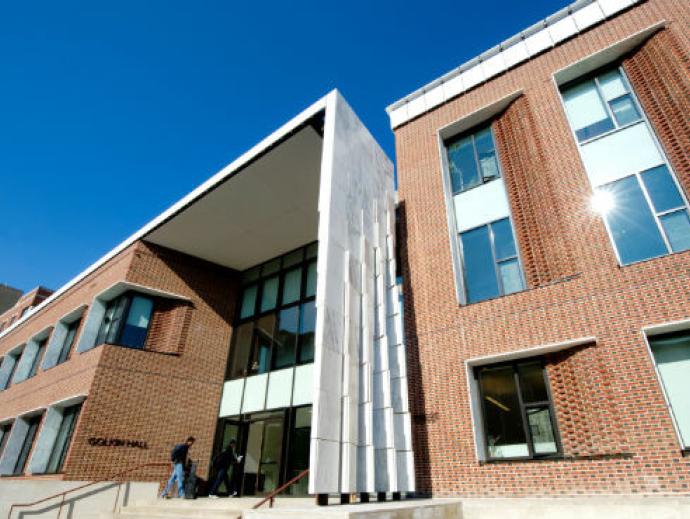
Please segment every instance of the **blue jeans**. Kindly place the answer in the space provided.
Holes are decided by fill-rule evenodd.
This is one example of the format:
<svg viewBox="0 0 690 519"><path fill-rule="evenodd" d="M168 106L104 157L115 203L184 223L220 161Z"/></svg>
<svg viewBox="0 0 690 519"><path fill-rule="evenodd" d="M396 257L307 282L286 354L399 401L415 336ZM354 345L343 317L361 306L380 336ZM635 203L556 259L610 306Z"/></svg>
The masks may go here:
<svg viewBox="0 0 690 519"><path fill-rule="evenodd" d="M167 484L160 497L166 497L172 489L174 483L177 481L178 493L178 497L184 497L184 480L185 482L184 465L181 463L174 463L173 468L171 475Z"/></svg>

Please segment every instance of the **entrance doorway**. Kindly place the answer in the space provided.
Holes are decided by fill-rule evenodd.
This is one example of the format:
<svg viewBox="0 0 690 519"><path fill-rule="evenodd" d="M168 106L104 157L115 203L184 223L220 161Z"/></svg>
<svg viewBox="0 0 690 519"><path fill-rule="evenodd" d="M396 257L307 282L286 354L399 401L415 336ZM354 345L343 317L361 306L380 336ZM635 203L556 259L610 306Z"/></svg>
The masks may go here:
<svg viewBox="0 0 690 519"><path fill-rule="evenodd" d="M233 480L239 495L267 495L308 467L309 461L310 430L311 422L311 406L303 406L222 419L219 424L219 442L217 451L228 445L231 439L235 439L237 443L237 453L243 456L242 462L234 468ZM307 477L303 480L287 489L286 495L307 495ZM222 487L221 492L228 490Z"/></svg>

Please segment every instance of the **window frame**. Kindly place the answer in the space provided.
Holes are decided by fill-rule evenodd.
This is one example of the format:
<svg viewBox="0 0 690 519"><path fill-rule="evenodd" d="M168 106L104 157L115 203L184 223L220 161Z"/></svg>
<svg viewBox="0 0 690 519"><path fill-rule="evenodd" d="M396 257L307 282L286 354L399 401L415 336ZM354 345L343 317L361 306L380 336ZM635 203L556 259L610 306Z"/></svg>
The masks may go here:
<svg viewBox="0 0 690 519"><path fill-rule="evenodd" d="M463 297L463 301L465 306L484 302L519 293L525 291L527 288L522 259L513 223L512 212L508 216L467 229L456 233L458 237L458 244L460 256ZM463 234L482 228L483 227L488 227L489 233L489 238L493 263L493 268L499 290L499 294L496 296L475 301L469 301L467 275L467 269L465 263L465 252L462 237ZM511 230L516 251L516 255L497 261L494 231L492 225L505 219L507 220ZM498 266L502 262L506 262L515 258L518 263L521 281L523 286L521 290L507 294L505 293L502 280Z"/></svg>
<svg viewBox="0 0 690 519"><path fill-rule="evenodd" d="M50 334L38 342L36 352L28 373L26 378L24 380L32 378L38 374L41 365L49 344Z"/></svg>
<svg viewBox="0 0 690 519"><path fill-rule="evenodd" d="M313 241L246 270L241 274L245 275L258 268L259 273L254 279L242 280L233 328L233 336L231 342L231 353L236 347L238 336L234 331L240 326L252 323L252 338L247 363L241 376L232 376L235 367L233 363L233 354L229 355L225 378L226 381L240 379L313 363L313 359L306 361L300 361L302 343L299 339L299 332L303 310L302 306L316 300L316 293L307 297L308 272L311 264L317 269L318 249L316 256L308 257L308 250L315 245L318 247L318 241ZM274 353L276 337L280 326L280 315L283 311L294 307L298 307L297 322L298 328L296 341L293 351L293 361L290 365L279 368L274 368ZM253 355L256 344L258 323L261 319L275 314L275 324L272 331L271 345L267 361L268 369L263 373L249 373L249 363ZM283 305L283 292L285 284L285 274L298 268L301 272L299 299ZM261 300L263 296L263 282L278 275L278 284L276 305L269 310L261 311ZM242 298L246 287L256 286L256 297L254 303L254 312L248 317L241 318ZM287 266L283 265L285 258L298 251L302 251L302 256L300 260ZM280 266L276 270L263 275L263 267L277 261Z"/></svg>
<svg viewBox="0 0 690 519"><path fill-rule="evenodd" d="M19 452L12 471L11 476L20 476L25 475L38 438L40 434L45 416L45 410L40 413L22 419L29 421L27 431L22 441ZM27 444L27 440L29 437L29 433L34 425L31 441ZM19 468L20 462L22 466Z"/></svg>
<svg viewBox="0 0 690 519"><path fill-rule="evenodd" d="M72 353L74 349L74 346L77 342L83 319L83 316L79 316L78 318L72 321L65 323L66 328L66 332L61 345L60 348L59 354L53 367L68 361L72 357ZM75 331L70 341L69 346L66 344L71 330ZM62 358L64 353L64 359Z"/></svg>
<svg viewBox="0 0 690 519"><path fill-rule="evenodd" d="M4 453L6 447L14 424L14 420L0 424L0 430L2 430L2 437L0 437L0 460Z"/></svg>
<svg viewBox="0 0 690 519"><path fill-rule="evenodd" d="M134 350L145 351L152 323L156 309L156 298L152 296L133 290L129 290L106 302L106 309L97 334L96 346L106 344L113 345ZM122 336L126 323L128 319L134 297L139 297L150 300L152 304L151 312L145 335L140 348L135 346L125 345L121 343ZM116 339L112 342L107 341L107 337L110 333L110 329L105 335L103 341L99 343L98 338L101 334L104 324L105 314L111 306L116 304L124 298L125 300L125 305L122 313L122 317L117 324L117 328L115 334ZM75 340L79 329L75 330Z"/></svg>
<svg viewBox="0 0 690 519"><path fill-rule="evenodd" d="M663 242L667 248L667 253L627 263L623 262L620 255L607 220L602 214L601 217L619 267L625 267L673 254L677 254L688 251L673 251L665 232L660 224L659 217L678 210L678 208L657 214L641 175L662 165L666 167L685 204L686 209L690 215L690 204L688 196L679 181L676 173L669 161L667 153L657 135L655 127L651 123L645 111L639 101L638 96L625 71L619 59L614 62L606 64L576 78L560 84L555 80L555 85L566 121L578 151L583 169L587 175L586 168L582 160L582 146L639 124L646 124L652 138L663 160L660 164L640 171L636 171L612 181L596 186L589 182L593 194L603 187L632 176L635 176L655 221ZM613 129L583 141L578 140L576 132L571 123L562 93L569 88L589 80L594 80L597 94L614 125ZM597 78L613 70L618 71L627 89L627 93L612 99L614 101L626 95L630 96L634 105L640 114L640 119L625 125L619 125L609 105L609 101L604 98Z"/></svg>
<svg viewBox="0 0 690 519"><path fill-rule="evenodd" d="M524 461L551 459L559 459L563 457L563 452L560 432L558 426L549 378L544 356L517 359L509 361L474 366L471 373L475 379L481 415L481 431L484 450L485 462ZM480 378L480 374L483 369L503 368L501 367L511 367L516 389L518 401L520 406L521 422L525 436L529 456L495 457L490 456L488 440L488 426L486 418L486 401ZM538 454L534 453L534 444L527 416L526 410L532 408L542 408L548 407L550 415L550 420L554 436L554 441L556 445L556 452L552 453ZM544 401L524 403L518 366L539 363L543 377L548 400Z"/></svg>
<svg viewBox="0 0 690 519"><path fill-rule="evenodd" d="M477 188L496 180L503 178L503 174L499 151L496 142L493 126L494 119L475 125L468 129L441 140L444 152L444 162L446 165L446 175L448 176L451 199L457 195ZM480 182L473 186L456 191L453 190L453 183L451 173L451 163L448 147L468 137L471 137L473 156L476 168L480 178ZM476 134L488 129L492 140L495 159L498 167L498 176L486 180L483 176L476 144Z"/></svg>
<svg viewBox="0 0 690 519"><path fill-rule="evenodd" d="M47 460L44 474L61 474L63 471L64 463L71 448L74 438L74 434L78 425L79 420L81 416L83 406L83 402L65 407L62 410L62 415L60 425L53 445ZM63 425L65 418L65 411L77 408L69 428L69 432L65 442L60 448L60 452L58 455L58 464L55 470L50 470L50 466L58 447L57 442L59 437L59 433Z"/></svg>

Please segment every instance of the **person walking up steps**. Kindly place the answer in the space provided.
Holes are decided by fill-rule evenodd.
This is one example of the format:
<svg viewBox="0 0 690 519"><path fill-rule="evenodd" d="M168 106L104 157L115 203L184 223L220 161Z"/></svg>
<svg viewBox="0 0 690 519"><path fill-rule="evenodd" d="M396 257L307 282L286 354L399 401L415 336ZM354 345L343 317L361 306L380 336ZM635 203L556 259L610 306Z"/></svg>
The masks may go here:
<svg viewBox="0 0 690 519"><path fill-rule="evenodd" d="M217 498L217 492L222 482L224 482L229 496L233 497L237 495L235 483L236 479L235 469L233 467L232 477L228 478L228 472L232 466L237 466L241 461L243 457L236 454L236 442L233 438L224 450L218 454L213 463L213 466L216 471L216 475L213 483L209 491L209 498Z"/></svg>
<svg viewBox="0 0 690 519"><path fill-rule="evenodd" d="M185 442L177 445L171 450L171 456L172 472L167 484L161 495L161 498L168 498L174 483L177 482L178 495L181 499L185 497L184 485L185 479L185 469L189 448L195 443L195 438L190 435Z"/></svg>

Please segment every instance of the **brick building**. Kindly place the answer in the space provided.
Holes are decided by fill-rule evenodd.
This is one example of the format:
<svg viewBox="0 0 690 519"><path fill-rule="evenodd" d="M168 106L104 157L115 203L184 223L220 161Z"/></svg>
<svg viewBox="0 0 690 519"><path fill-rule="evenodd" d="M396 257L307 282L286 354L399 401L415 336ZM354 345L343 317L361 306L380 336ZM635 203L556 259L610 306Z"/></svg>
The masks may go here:
<svg viewBox="0 0 690 519"><path fill-rule="evenodd" d="M393 166L337 91L325 96L162 214L0 333L0 477L92 480L148 462L167 461L170 447L191 433L198 439L191 454L206 478L213 453L235 437L245 458L241 478L243 494L264 494L309 467L309 477L290 490L302 494L394 494L413 491L442 496L498 496L687 493L690 457L690 287L690 220L686 193L690 187L690 4L669 0L580 0L392 105L388 110L396 139L399 195L393 191ZM167 471L150 467L135 472L137 479L164 480Z"/></svg>
<svg viewBox="0 0 690 519"><path fill-rule="evenodd" d="M0 314L0 332L11 325L17 320L22 317L31 310L52 294L52 290L40 286L35 288L26 294L22 294L20 290L4 285L0 285L0 300L4 304L0 306L5 309Z"/></svg>
<svg viewBox="0 0 690 519"><path fill-rule="evenodd" d="M405 321L417 489L434 495L505 496L688 492L690 433L690 224L687 194L690 190L690 3L671 0L577 2L387 108L396 137Z"/></svg>
<svg viewBox="0 0 690 519"><path fill-rule="evenodd" d="M240 490L243 495L266 494L310 467L309 476L291 488L291 493L402 492L415 490L398 285L395 281L393 166L338 92L333 91L273 133L39 304L13 321L0 335L0 478L95 480L133 469L128 479L164 481L168 468L139 465L169 461L171 447L193 434L197 440L191 452L201 478L208 478L212 455L235 438L244 457Z"/></svg>

